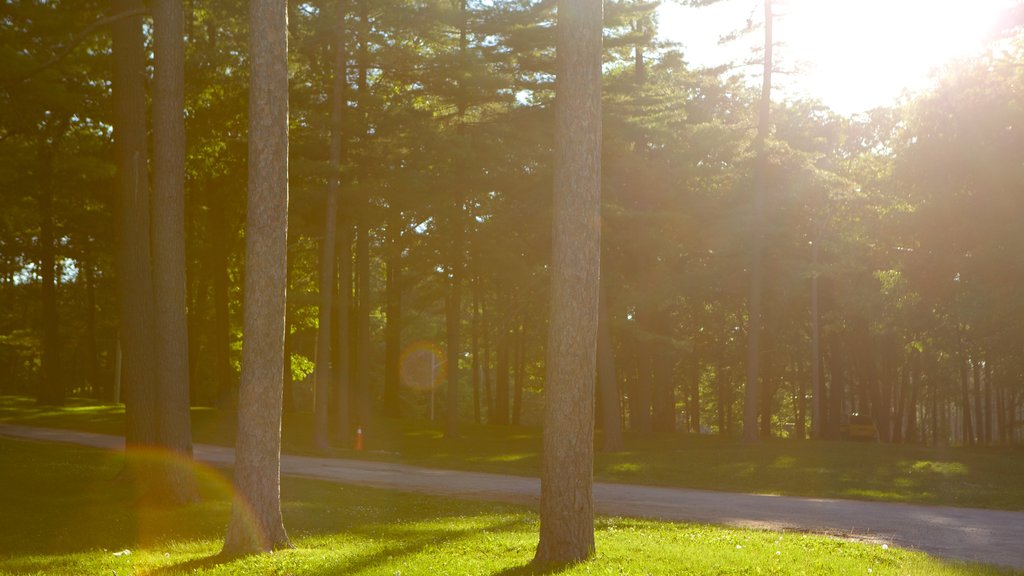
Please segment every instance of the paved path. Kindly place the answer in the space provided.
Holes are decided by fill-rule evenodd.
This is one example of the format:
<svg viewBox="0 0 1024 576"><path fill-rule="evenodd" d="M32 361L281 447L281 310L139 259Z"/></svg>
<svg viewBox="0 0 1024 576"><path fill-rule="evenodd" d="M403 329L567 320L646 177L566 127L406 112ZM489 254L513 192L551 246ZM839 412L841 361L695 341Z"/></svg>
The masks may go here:
<svg viewBox="0 0 1024 576"><path fill-rule="evenodd" d="M733 526L822 533L920 550L944 558L984 562L1024 570L1024 512L1020 512L746 494L602 483L594 484L595 507L600 514L668 520L709 523ZM539 499L539 479L484 473L441 470L389 463L284 455L281 464L282 474L411 492L532 504ZM28 439L78 444L109 449L123 449L123 438L115 436L0 424L0 435ZM214 465L231 465L234 457L233 449L208 445L195 445L195 459Z"/></svg>

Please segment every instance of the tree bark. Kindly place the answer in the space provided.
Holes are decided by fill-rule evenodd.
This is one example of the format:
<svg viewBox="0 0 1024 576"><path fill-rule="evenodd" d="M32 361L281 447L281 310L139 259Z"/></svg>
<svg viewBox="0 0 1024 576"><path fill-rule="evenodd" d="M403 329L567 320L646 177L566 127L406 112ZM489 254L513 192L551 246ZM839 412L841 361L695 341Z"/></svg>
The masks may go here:
<svg viewBox="0 0 1024 576"><path fill-rule="evenodd" d="M156 377L152 372L155 362L155 350L153 322L153 294L150 247L150 203L148 179L148 154L146 130L145 60L141 15L121 18L113 27L114 70L112 83L114 100L113 130L117 169L116 186L118 193L117 287L123 360L121 375L126 409L126 442L130 445L151 445L156 441L157 405ZM114 0L113 13L137 11L143 6L140 0Z"/></svg>
<svg viewBox="0 0 1024 576"><path fill-rule="evenodd" d="M249 6L250 46L249 147L248 201L246 231L246 275L244 287L244 335L235 470L237 498L233 505L223 551L226 556L265 551L289 546L280 507L280 465L283 344L286 295L288 200L288 115L287 10L285 0L252 0Z"/></svg>
<svg viewBox="0 0 1024 576"><path fill-rule="evenodd" d="M602 3L598 0L564 0L559 4L556 37L556 93L551 316L547 349L540 512L540 535L535 561L538 565L562 565L584 560L595 553L592 492L594 408L600 275L600 244Z"/></svg>
<svg viewBox="0 0 1024 576"><path fill-rule="evenodd" d="M192 459L192 442L189 411L190 407L188 325L186 313L186 281L184 193L185 178L184 71L184 15L181 0L156 0L153 5L155 89L153 99L154 120L153 195L153 278L155 307L157 394L158 417L157 428L159 445L183 458ZM198 486L190 467L172 462L161 470L161 499L178 505L199 501Z"/></svg>

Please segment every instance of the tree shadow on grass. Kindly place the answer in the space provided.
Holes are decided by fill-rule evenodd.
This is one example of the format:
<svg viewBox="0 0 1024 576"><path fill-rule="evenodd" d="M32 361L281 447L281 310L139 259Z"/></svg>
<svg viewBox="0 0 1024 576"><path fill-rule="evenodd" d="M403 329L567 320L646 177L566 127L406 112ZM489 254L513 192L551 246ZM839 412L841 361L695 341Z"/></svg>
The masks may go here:
<svg viewBox="0 0 1024 576"><path fill-rule="evenodd" d="M382 549L374 553L331 567L319 573L326 575L346 575L373 568L400 557L412 556L430 546L448 543L464 539L482 531L491 532L509 530L519 523L513 519L505 522L494 523L482 528L478 527L461 530L451 530L441 533L431 530L425 530L421 536L411 538L407 535L395 540L396 544Z"/></svg>
<svg viewBox="0 0 1024 576"><path fill-rule="evenodd" d="M236 560L240 556L234 556L228 557L219 553L214 555L198 558L188 561L160 568L146 573L152 576L159 576L186 573L192 573L201 569L209 569Z"/></svg>
<svg viewBox="0 0 1024 576"><path fill-rule="evenodd" d="M558 564L550 564L542 565L532 561L524 565L510 567L495 573L491 576L547 576L560 574L576 566L578 563Z"/></svg>

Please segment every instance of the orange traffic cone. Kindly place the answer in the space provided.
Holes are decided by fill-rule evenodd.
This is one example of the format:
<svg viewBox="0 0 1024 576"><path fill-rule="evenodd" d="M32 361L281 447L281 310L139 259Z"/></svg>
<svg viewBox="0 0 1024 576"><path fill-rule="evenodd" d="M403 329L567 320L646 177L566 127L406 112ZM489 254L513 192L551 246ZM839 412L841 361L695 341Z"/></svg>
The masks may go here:
<svg viewBox="0 0 1024 576"><path fill-rule="evenodd" d="M361 428L357 428L355 439L355 451L363 451L363 432Z"/></svg>

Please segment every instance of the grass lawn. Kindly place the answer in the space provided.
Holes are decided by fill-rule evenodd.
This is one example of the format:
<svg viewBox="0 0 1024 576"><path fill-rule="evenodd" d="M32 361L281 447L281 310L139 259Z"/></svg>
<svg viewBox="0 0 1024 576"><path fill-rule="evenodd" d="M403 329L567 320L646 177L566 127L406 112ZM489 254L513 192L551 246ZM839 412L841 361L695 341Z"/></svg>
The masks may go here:
<svg viewBox="0 0 1024 576"><path fill-rule="evenodd" d="M1024 448L938 448L876 444L774 440L755 445L744 444L735 439L681 434L626 436L627 449L619 453L596 455L595 478L600 481L788 495L843 498L1018 510L1024 510L1024 492L1019 485L1024 473ZM443 438L443 422L381 420L366 430L366 452L336 448L327 455L393 461L427 466L537 476L539 472L540 429L530 427L462 425L463 438L452 440ZM32 399L0 396L0 422L77 429L121 435L123 428L123 407L76 405L58 409L36 407ZM193 409L194 441L198 442L232 445L234 426L213 409ZM312 418L308 413L286 414L284 425L284 451L297 454L319 454L312 446Z"/></svg>
<svg viewBox="0 0 1024 576"><path fill-rule="evenodd" d="M0 574L202 574L429 575L504 575L533 574L528 565L537 542L538 516L523 507L404 494L297 479L285 479L282 489L285 522L296 548L271 554L220 562L216 559L228 519L231 491L222 471L201 468L203 503L180 509L145 508L130 485L118 479L124 455L92 449L0 439L0 511ZM597 558L558 573L567 575L598 574L786 575L791 574L995 575L1012 573L984 566L939 561L922 554L817 536L600 517L597 526Z"/></svg>

